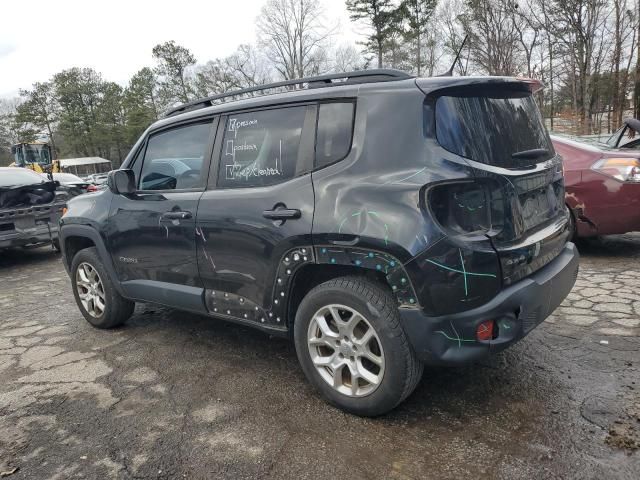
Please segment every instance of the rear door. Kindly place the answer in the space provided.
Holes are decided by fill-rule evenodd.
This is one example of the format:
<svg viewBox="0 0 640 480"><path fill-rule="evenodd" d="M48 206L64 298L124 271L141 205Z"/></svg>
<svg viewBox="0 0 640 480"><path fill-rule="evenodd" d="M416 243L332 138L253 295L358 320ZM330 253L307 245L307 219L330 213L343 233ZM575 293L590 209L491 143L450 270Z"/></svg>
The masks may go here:
<svg viewBox="0 0 640 480"><path fill-rule="evenodd" d="M138 189L135 194L114 196L111 207L107 236L112 257L120 279L128 295L138 299L168 303L159 298L171 291L180 292L180 299L188 303L180 306L191 309L197 304L198 290L201 298L201 287L196 256L195 223L197 205L206 183L213 140L217 119L210 119L175 126L151 133L139 152L131 168L136 172ZM192 292L194 304L188 302Z"/></svg>
<svg viewBox="0 0 640 480"><path fill-rule="evenodd" d="M436 136L439 144L447 150L465 158L478 179L485 180L491 191L491 238L500 258L504 284L510 284L540 268L553 259L564 245L568 236L561 157L556 155L528 83L515 83L496 86L478 85L442 92L435 99Z"/></svg>
<svg viewBox="0 0 640 480"><path fill-rule="evenodd" d="M260 323L268 327L282 327L289 283L298 267L311 260L311 232L314 209L314 195L311 175L317 105L297 105L231 114L221 118L207 191L201 197L197 217L198 260L208 308L212 313L243 321Z"/></svg>

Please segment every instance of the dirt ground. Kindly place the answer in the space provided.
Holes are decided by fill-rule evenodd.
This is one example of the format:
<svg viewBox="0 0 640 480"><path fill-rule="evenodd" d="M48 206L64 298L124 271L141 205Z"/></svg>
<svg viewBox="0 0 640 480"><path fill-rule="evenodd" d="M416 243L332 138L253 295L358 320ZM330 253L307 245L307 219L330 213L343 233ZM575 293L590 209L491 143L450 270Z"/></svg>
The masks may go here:
<svg viewBox="0 0 640 480"><path fill-rule="evenodd" d="M581 244L581 270L576 287L556 313L513 348L481 364L455 369L427 368L419 388L401 407L381 419L364 419L348 415L326 405L305 381L291 344L243 327L151 305L138 305L134 317L122 328L105 332L91 328L78 312L59 256L46 248L0 253L0 473L11 480L57 478L280 478L403 479L518 478L639 479L640 471L640 235L627 235Z"/></svg>

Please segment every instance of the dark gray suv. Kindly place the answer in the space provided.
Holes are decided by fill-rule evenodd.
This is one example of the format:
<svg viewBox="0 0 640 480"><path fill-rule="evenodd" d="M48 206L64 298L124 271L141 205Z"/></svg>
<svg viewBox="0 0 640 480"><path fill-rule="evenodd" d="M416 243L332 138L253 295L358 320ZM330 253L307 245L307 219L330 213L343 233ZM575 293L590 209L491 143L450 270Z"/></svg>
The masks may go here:
<svg viewBox="0 0 640 480"><path fill-rule="evenodd" d="M561 159L554 151L532 94L540 85L534 81L492 77L415 78L394 70L371 70L281 82L219 95L178 107L148 129L133 148L121 169L110 174L107 190L73 199L61 221L61 244L79 308L90 324L103 329L122 324L132 314L134 302L152 302L260 328L268 333L292 337L305 376L330 403L358 415L377 415L389 411L409 396L421 378L423 364L457 365L472 362L515 343L541 322L563 301L575 282L579 257L569 238Z"/></svg>

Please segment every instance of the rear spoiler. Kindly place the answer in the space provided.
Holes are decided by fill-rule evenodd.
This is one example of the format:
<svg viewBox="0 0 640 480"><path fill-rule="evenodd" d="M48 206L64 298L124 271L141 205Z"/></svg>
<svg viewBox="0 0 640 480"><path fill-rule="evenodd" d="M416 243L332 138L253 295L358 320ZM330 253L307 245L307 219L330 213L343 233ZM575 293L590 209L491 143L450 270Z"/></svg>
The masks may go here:
<svg viewBox="0 0 640 480"><path fill-rule="evenodd" d="M527 90L533 93L537 92L544 87L541 81L532 78L516 77L480 76L462 76L460 77L439 77L417 78L415 81L418 88L426 95L440 94L450 90L463 90L483 87L512 89Z"/></svg>

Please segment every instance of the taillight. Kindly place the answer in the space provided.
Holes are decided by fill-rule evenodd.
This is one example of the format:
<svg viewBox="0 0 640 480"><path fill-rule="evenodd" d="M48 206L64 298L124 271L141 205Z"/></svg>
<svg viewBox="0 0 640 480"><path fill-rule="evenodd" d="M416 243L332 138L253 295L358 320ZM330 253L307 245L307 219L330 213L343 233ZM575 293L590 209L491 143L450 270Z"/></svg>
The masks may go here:
<svg viewBox="0 0 640 480"><path fill-rule="evenodd" d="M94 192L98 190L96 185L90 184L89 186L88 184L86 191L89 192Z"/></svg>
<svg viewBox="0 0 640 480"><path fill-rule="evenodd" d="M445 228L457 233L464 233L485 232L491 229L491 219L490 192L487 186L479 182L461 182L439 185L431 189L429 195L429 205L438 223Z"/></svg>
<svg viewBox="0 0 640 480"><path fill-rule="evenodd" d="M640 160L633 158L603 158L592 165L592 170L597 171L603 174L614 178L623 182L640 182Z"/></svg>

